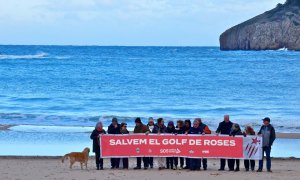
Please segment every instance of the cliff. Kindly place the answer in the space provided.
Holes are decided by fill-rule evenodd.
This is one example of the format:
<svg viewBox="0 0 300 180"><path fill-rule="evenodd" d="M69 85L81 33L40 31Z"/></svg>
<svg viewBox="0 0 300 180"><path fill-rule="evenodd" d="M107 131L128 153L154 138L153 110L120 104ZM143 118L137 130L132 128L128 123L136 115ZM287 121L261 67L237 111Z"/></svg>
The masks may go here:
<svg viewBox="0 0 300 180"><path fill-rule="evenodd" d="M274 50L282 48L286 48L290 50L300 50L300 0L287 0L285 4L278 4L277 7L242 23L231 28L222 33L220 37L220 49L223 50Z"/></svg>

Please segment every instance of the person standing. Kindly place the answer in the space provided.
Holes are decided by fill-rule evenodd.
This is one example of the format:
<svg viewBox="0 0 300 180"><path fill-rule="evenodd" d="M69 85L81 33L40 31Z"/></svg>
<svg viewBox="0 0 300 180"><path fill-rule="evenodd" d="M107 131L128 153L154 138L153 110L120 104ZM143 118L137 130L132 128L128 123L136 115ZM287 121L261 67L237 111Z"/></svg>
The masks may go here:
<svg viewBox="0 0 300 180"><path fill-rule="evenodd" d="M202 135L203 131L203 129L201 129L200 124L200 123L199 119L195 119L193 123L193 125L190 129L188 134L198 135ZM190 164L189 166L191 171L200 170L200 168L201 158L190 158Z"/></svg>
<svg viewBox="0 0 300 180"><path fill-rule="evenodd" d="M217 135L221 134L224 135L229 135L233 124L230 120L229 115L224 115L224 121L220 122L218 127L216 131ZM226 160L227 159L220 159L220 167L219 171L223 171L225 170ZM229 166L231 162L229 159L228 162L228 166ZM230 170L230 167L229 168Z"/></svg>
<svg viewBox="0 0 300 180"><path fill-rule="evenodd" d="M127 129L127 124L124 122L122 122L120 126L121 128L120 133L123 134L129 134L129 131ZM128 169L129 167L129 158L122 158L123 168L124 169Z"/></svg>
<svg viewBox="0 0 300 180"><path fill-rule="evenodd" d="M121 126L120 128L120 124L118 124L118 121L116 117L114 117L112 118L112 122L108 127L108 134L121 134L120 132ZM111 165L111 169L117 168L115 169L118 169L119 168L120 158L112 158L110 159Z"/></svg>
<svg viewBox="0 0 300 180"><path fill-rule="evenodd" d="M252 171L256 170L255 169L255 160L253 160L245 159L244 162L244 166L246 171L249 171L249 164L250 166ZM245 137L248 135L254 136L255 134L255 132L253 128L249 125L248 124L245 128L244 132L243 133Z"/></svg>
<svg viewBox="0 0 300 180"><path fill-rule="evenodd" d="M157 126L155 126L152 132L153 133L159 134L163 134L167 132L167 129L165 125L164 126L164 122L163 118L158 118L157 121ZM161 170L165 169L165 158L163 157L158 157L158 162L159 170Z"/></svg>
<svg viewBox="0 0 300 180"><path fill-rule="evenodd" d="M96 165L97 170L103 170L103 158L100 158L100 148L99 139L100 135L106 134L106 132L103 128L103 125L101 121L100 121L96 124L95 128L91 134L89 138L93 140L93 152L95 153L95 157Z"/></svg>
<svg viewBox="0 0 300 180"><path fill-rule="evenodd" d="M167 169L171 169L175 170L177 169L177 165L175 165L174 157L168 157L166 158L167 164ZM175 134L176 132L175 128L174 123L173 121L169 121L168 124L167 128L166 133L171 134Z"/></svg>
<svg viewBox="0 0 300 180"><path fill-rule="evenodd" d="M135 119L135 123L136 125L134 129L134 133L143 133L148 134L150 132L148 127L142 123L141 119L139 117ZM141 165L142 157L137 157L137 166L133 169L138 170L136 169L141 169ZM143 157L144 168L145 170L148 169L148 157Z"/></svg>
<svg viewBox="0 0 300 180"><path fill-rule="evenodd" d="M263 159L259 161L259 167L257 171L258 172L262 172L263 168L263 164L264 152L266 155L266 161L267 170L268 172L272 172L271 167L271 159L270 155L271 151L271 147L276 138L275 128L270 124L270 119L269 117L265 117L263 120L263 124L260 129L258 133L258 135L261 135L262 137L263 145L263 149L262 154L263 152L262 158Z"/></svg>
<svg viewBox="0 0 300 180"><path fill-rule="evenodd" d="M230 161L228 163L230 171L234 170L234 171L238 172L236 171L240 171L240 160L238 159L230 159ZM235 137L235 136L239 135L243 135L243 134L240 128L239 124L235 123L234 123L231 130L230 135L231 136ZM235 171L234 169L235 163L236 165Z"/></svg>
<svg viewBox="0 0 300 180"><path fill-rule="evenodd" d="M185 134L188 134L190 130L191 126L191 122L188 118L186 121L185 119ZM190 158L185 158L186 164L186 166L182 169L190 169L189 165L190 167Z"/></svg>
<svg viewBox="0 0 300 180"><path fill-rule="evenodd" d="M196 121L197 119L200 123L200 125L199 125L201 129L203 135L207 134L211 134L211 131L207 125L203 123L201 118L196 118ZM204 170L207 170L207 158L202 158L202 165ZM200 169L201 167L201 160L200 162Z"/></svg>
<svg viewBox="0 0 300 180"><path fill-rule="evenodd" d="M177 123L176 130L175 128L175 132L176 136L178 134L185 134L185 129L184 122L182 120L178 120ZM184 157L179 157L180 162L180 166L178 168L179 170L183 169L184 163ZM178 165L178 157L174 157L174 161L176 168Z"/></svg>
<svg viewBox="0 0 300 180"><path fill-rule="evenodd" d="M148 126L150 132L151 134L155 126L154 119L151 117L149 117L147 126ZM153 157L148 157L148 159L149 165L152 170L153 167Z"/></svg>

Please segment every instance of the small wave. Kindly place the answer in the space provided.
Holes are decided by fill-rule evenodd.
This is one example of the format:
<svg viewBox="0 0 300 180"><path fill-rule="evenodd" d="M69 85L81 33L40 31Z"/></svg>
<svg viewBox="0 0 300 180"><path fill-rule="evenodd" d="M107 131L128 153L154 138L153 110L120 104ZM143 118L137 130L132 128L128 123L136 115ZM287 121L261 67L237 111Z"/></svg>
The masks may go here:
<svg viewBox="0 0 300 180"><path fill-rule="evenodd" d="M48 58L49 56L49 54L44 52L41 52L36 54L22 55L18 55L4 54L0 54L0 59L41 59Z"/></svg>

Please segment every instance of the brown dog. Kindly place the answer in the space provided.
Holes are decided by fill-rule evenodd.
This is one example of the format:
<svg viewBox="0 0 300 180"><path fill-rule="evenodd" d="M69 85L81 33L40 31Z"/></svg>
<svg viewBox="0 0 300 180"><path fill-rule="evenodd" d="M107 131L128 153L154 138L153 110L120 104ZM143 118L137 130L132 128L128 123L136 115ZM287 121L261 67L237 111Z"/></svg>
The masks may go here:
<svg viewBox="0 0 300 180"><path fill-rule="evenodd" d="M70 162L70 169L72 169L73 164L76 162L80 162L81 168L82 170L83 168L83 163L86 167L87 170L87 161L88 163L90 149L89 148L85 148L82 152L72 152L64 155L62 159L62 163L64 163L64 160L68 158L69 156Z"/></svg>

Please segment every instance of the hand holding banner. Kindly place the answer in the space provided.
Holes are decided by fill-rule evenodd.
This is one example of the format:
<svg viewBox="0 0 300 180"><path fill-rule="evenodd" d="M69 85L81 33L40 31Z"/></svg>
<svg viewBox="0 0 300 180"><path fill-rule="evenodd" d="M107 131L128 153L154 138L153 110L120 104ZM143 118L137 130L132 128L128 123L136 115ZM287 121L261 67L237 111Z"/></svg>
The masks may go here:
<svg viewBox="0 0 300 180"><path fill-rule="evenodd" d="M130 135L104 135L100 137L101 153L101 157L141 157L145 156L154 157L167 157L174 156L179 157L218 158L255 159L261 158L261 146L258 142L260 142L262 138L256 137L256 141L251 141L252 137L241 137L243 136L235 137L226 136L196 135L173 135L169 134L159 135L150 135L132 134Z"/></svg>

